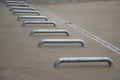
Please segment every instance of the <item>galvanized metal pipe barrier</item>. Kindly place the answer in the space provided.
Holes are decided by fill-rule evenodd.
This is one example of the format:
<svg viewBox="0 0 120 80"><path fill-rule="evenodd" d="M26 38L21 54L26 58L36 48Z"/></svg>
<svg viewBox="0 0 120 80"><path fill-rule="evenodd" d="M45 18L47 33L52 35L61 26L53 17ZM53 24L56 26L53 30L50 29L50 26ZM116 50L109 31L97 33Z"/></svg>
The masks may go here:
<svg viewBox="0 0 120 80"><path fill-rule="evenodd" d="M69 37L69 31L67 30L63 30L61 29L57 30L59 29L55 30L35 30L31 31L29 35L31 36L36 33L65 33L67 37L68 35Z"/></svg>
<svg viewBox="0 0 120 80"><path fill-rule="evenodd" d="M23 19L43 19L47 21L48 21L48 18L45 16L20 16L16 19L18 20Z"/></svg>
<svg viewBox="0 0 120 80"><path fill-rule="evenodd" d="M58 67L61 63L65 63L76 62L106 62L110 65L108 66L112 66L114 63L112 59L108 57L63 57L58 59L57 59L54 64L54 68Z"/></svg>
<svg viewBox="0 0 120 80"><path fill-rule="evenodd" d="M83 40L79 39L44 39L38 43L38 47L40 47L45 43L80 43L82 47L85 46L85 42Z"/></svg>
<svg viewBox="0 0 120 80"><path fill-rule="evenodd" d="M20 4L12 3L8 5L6 5L6 7L10 7L17 6L29 7L29 4Z"/></svg>
<svg viewBox="0 0 120 80"><path fill-rule="evenodd" d="M15 3L24 4L26 2L22 1L12 1L8 0L10 1L3 1L7 4L8 3Z"/></svg>
<svg viewBox="0 0 120 80"><path fill-rule="evenodd" d="M13 14L12 12L13 15L17 13L30 13L40 15L40 12L39 11L35 11L23 10L13 10Z"/></svg>
<svg viewBox="0 0 120 80"><path fill-rule="evenodd" d="M30 10L35 11L35 9L31 7L12 7L8 10L10 11L17 10Z"/></svg>
<svg viewBox="0 0 120 80"><path fill-rule="evenodd" d="M22 24L22 26L25 26L27 24L53 24L53 26L57 26L56 25L55 21L24 21Z"/></svg>
<svg viewBox="0 0 120 80"><path fill-rule="evenodd" d="M6 3L6 7L16 4L28 4L24 2L25 3Z"/></svg>

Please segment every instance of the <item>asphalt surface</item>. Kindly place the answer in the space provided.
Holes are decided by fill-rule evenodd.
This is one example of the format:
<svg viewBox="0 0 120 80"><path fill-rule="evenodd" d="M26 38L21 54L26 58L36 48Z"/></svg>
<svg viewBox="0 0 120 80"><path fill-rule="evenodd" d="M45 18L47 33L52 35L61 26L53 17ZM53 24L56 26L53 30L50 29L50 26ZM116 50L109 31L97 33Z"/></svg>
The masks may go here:
<svg viewBox="0 0 120 80"><path fill-rule="evenodd" d="M10 12L8 7L4 6L6 5L2 3L0 3L0 57L0 80L55 80L107 80L119 80L120 78L120 61L120 55L116 52L98 42L74 28L69 26L74 24L83 29L97 36L111 44L116 46L116 47L120 48L120 34L119 36L120 30L119 26L120 24L120 2L118 1L112 1L106 2L108 1L104 2L94 2L88 3L70 4L38 5L31 5L32 8L33 6L36 10L40 11L41 15L47 16L49 20L53 20L57 22L57 27L54 27L50 25L27 25L23 27L21 26L22 20L20 21L16 21L17 17L25 14L22 14L12 15L12 12ZM113 67L109 67L108 64L103 62L99 63L65 63L61 64L57 69L53 67L54 63L58 58L63 57L106 57L106 56L111 58L114 62L115 63ZM73 39L75 38L84 40L86 42L86 46L81 48L80 44L75 43L71 44L45 44L41 47L37 46L38 42L42 40L43 39ZM37 34L33 36L30 37L29 34L33 29L66 29L70 31L70 36L66 36L63 34Z"/></svg>

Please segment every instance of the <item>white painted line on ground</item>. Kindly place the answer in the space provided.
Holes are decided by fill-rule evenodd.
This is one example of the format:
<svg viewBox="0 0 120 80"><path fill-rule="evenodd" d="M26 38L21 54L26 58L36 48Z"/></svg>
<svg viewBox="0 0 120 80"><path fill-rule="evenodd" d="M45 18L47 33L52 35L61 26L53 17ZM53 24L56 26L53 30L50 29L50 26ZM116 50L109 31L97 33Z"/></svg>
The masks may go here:
<svg viewBox="0 0 120 80"><path fill-rule="evenodd" d="M120 49L117 47L111 44L100 38L96 36L85 30L80 27L79 27L74 24L70 24L68 25L75 29L81 32L91 38L105 46L119 54L120 54Z"/></svg>
<svg viewBox="0 0 120 80"><path fill-rule="evenodd" d="M46 13L51 16L57 19L63 23L69 26L70 27L74 28L75 29L80 32L81 32L94 40L105 46L115 52L119 54L120 54L120 49L117 47L113 45L102 39L87 31L82 28L77 26L77 25L70 23L65 23L68 21L66 21L62 18L55 14L54 14L51 12L47 10L45 10Z"/></svg>

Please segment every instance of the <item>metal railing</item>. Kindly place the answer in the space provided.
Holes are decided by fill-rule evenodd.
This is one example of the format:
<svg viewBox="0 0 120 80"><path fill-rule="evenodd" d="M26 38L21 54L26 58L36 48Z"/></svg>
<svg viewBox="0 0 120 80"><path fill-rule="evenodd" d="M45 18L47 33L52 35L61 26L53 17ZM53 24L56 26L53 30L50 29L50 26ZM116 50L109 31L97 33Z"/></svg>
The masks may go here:
<svg viewBox="0 0 120 80"><path fill-rule="evenodd" d="M40 15L40 12L38 11L24 10L13 10L13 14L12 12L13 15L19 13L28 13Z"/></svg>
<svg viewBox="0 0 120 80"><path fill-rule="evenodd" d="M58 29L56 30L35 30L31 31L29 35L31 36L36 33L65 33L67 37L68 35L69 37L69 31L67 30Z"/></svg>
<svg viewBox="0 0 120 80"><path fill-rule="evenodd" d="M54 68L58 67L61 63L65 63L76 62L106 62L110 65L108 66L112 66L114 63L112 59L108 57L63 57L58 59L57 59L54 64Z"/></svg>
<svg viewBox="0 0 120 80"><path fill-rule="evenodd" d="M17 10L30 10L35 11L35 9L31 7L12 7L8 10L10 11Z"/></svg>
<svg viewBox="0 0 120 80"><path fill-rule="evenodd" d="M17 6L29 7L29 4L20 4L13 3L6 5L6 7L10 7Z"/></svg>
<svg viewBox="0 0 120 80"><path fill-rule="evenodd" d="M43 19L47 21L48 21L48 18L45 16L20 16L16 19L18 20L25 19Z"/></svg>
<svg viewBox="0 0 120 80"><path fill-rule="evenodd" d="M22 24L22 26L25 26L27 24L53 24L53 26L57 26L56 25L55 21L24 21Z"/></svg>
<svg viewBox="0 0 120 80"><path fill-rule="evenodd" d="M45 43L80 43L82 47L85 46L85 42L83 40L79 39L44 39L38 43L38 47L40 47Z"/></svg>
<svg viewBox="0 0 120 80"><path fill-rule="evenodd" d="M8 3L16 3L21 4L25 4L25 2L23 1L12 1L8 0L10 1L5 1L3 2L7 4Z"/></svg>

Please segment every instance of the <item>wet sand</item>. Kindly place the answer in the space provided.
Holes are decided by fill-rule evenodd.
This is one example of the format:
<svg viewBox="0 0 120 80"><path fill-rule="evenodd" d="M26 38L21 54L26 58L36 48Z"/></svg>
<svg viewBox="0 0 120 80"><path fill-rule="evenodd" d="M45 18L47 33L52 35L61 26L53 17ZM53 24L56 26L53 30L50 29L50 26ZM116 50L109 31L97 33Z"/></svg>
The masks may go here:
<svg viewBox="0 0 120 80"><path fill-rule="evenodd" d="M120 40L119 29L120 22L119 24L120 19L119 12L120 14L119 7L120 9L119 1L112 1L108 2L102 2L98 3L94 2L92 3L70 4L64 5L66 4L56 5L30 5L41 12L41 15L47 16L50 20L55 20L57 23L57 27L53 27L48 25L27 25L24 27L21 26L22 21L16 21L18 15L13 15L3 3L0 3L0 57L0 80L54 80L86 80L90 79L95 80L103 80L107 79L112 80L119 80L120 78L120 67L119 69L120 63L120 55L92 39L85 35L61 22L58 18L55 18L55 16L49 13L51 12L58 15L68 21L70 21L75 24L96 35L110 43L120 48ZM55 60L61 57L69 57L67 56L74 57L87 57L91 56L96 57L102 57L106 56L111 57L114 61L115 62L115 66L111 67L107 66L109 65L105 63L71 63L61 64L57 69L53 68L53 67ZM82 47L78 44L46 44L42 47L37 47L38 42L43 39L47 39L45 38L66 38L64 39L71 38L78 38L82 39L86 42L86 46ZM29 37L29 32L34 29L67 29L71 32L70 36L66 36L62 34L38 34L31 37ZM48 10L50 11L45 11Z"/></svg>

